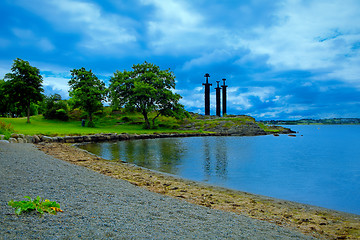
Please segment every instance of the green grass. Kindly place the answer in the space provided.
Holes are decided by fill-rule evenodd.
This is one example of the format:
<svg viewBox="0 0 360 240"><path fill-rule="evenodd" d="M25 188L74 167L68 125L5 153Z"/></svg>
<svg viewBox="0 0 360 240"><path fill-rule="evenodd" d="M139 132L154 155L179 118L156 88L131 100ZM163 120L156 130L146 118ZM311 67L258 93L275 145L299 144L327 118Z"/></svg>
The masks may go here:
<svg viewBox="0 0 360 240"><path fill-rule="evenodd" d="M264 130L265 132L272 133L278 133L283 130L284 130L284 128L280 126L272 126L266 125L262 123L258 123L258 126Z"/></svg>
<svg viewBox="0 0 360 240"><path fill-rule="evenodd" d="M58 120L50 120L44 119L42 115L34 116L30 117L31 124L26 123L26 118L0 118L0 121L11 124L14 128L14 132L29 135L63 136L66 135L87 135L99 133L127 133L148 134L158 132L186 132L176 130L167 126L175 123L170 121L166 122L163 118L164 123L159 122L161 126L156 129L148 129L150 130L143 129L142 121L140 117L133 114L131 117L131 121L127 122L122 119L124 115L107 116L94 120L95 128L83 127L81 125L81 121L72 120L65 122ZM138 124L134 124L135 121Z"/></svg>
<svg viewBox="0 0 360 240"><path fill-rule="evenodd" d="M95 126L94 128L84 127L81 126L81 121L77 120L62 121L58 120L50 120L44 119L42 115L35 116L31 116L31 124L26 123L26 118L0 118L0 122L5 130L0 128L0 134L4 134L6 139L10 137L11 132L19 133L27 135L65 136L78 135L88 135L100 133L115 133L144 134L174 132L202 132L206 128L215 127L221 123L219 122L227 121L223 127L228 128L234 125L243 125L249 122L256 123L254 118L247 116L228 117L211 119L195 119L197 118L186 119L185 122L193 122L198 129L198 131L182 131L176 130L182 122L174 118L161 116L156 121L157 125L157 129L144 129L143 126L144 121L142 115L138 113L129 113L109 114L109 111L95 116L94 120ZM259 126L267 132L273 133L280 132L281 128L269 126L261 123L257 123ZM2 130L5 134L1 132Z"/></svg>

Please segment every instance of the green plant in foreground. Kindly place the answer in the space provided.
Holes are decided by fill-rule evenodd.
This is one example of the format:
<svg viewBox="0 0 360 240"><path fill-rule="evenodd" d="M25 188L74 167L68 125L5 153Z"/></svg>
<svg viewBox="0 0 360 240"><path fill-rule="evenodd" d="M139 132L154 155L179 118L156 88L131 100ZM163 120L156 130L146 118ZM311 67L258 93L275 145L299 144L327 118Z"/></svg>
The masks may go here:
<svg viewBox="0 0 360 240"><path fill-rule="evenodd" d="M15 212L18 216L19 215L23 212L27 212L35 210L42 215L44 212L48 212L50 214L57 214L57 212L64 212L60 209L60 205L54 201L50 201L47 199L43 201L43 199L39 196L32 200L30 196L25 196L23 197L28 199L29 200L18 201L14 201L12 200L8 202L8 205L14 208L15 208Z"/></svg>

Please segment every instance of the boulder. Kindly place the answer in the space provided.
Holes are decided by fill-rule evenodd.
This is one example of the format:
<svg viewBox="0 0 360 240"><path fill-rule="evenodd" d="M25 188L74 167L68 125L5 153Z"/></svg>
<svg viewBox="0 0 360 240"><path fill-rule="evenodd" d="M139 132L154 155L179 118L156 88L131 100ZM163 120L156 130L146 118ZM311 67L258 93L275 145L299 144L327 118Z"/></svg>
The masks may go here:
<svg viewBox="0 0 360 240"><path fill-rule="evenodd" d="M124 133L117 135L119 140L128 140L129 139L129 135Z"/></svg>
<svg viewBox="0 0 360 240"><path fill-rule="evenodd" d="M116 133L115 134L111 134L110 136L110 140L114 141L119 139L118 138L118 137Z"/></svg>
<svg viewBox="0 0 360 240"><path fill-rule="evenodd" d="M28 143L34 143L35 141L33 136L27 135L26 134L25 139L26 139Z"/></svg>
<svg viewBox="0 0 360 240"><path fill-rule="evenodd" d="M18 142L16 138L10 137L12 138L9 138L8 142L9 140L9 143L17 143Z"/></svg>
<svg viewBox="0 0 360 240"><path fill-rule="evenodd" d="M52 140L53 138L53 142L63 142L63 138L61 137L53 137Z"/></svg>
<svg viewBox="0 0 360 240"><path fill-rule="evenodd" d="M75 143L75 141L73 137L69 136L65 136L64 138L64 142L67 143Z"/></svg>
<svg viewBox="0 0 360 240"><path fill-rule="evenodd" d="M106 139L106 137L104 135L100 134L95 134L94 138L95 136L95 141L105 141Z"/></svg>
<svg viewBox="0 0 360 240"><path fill-rule="evenodd" d="M33 137L33 141L34 143L38 143L42 141L41 140L39 136L35 135Z"/></svg>
<svg viewBox="0 0 360 240"><path fill-rule="evenodd" d="M25 143L25 142L23 138L19 138L17 139L18 143Z"/></svg>
<svg viewBox="0 0 360 240"><path fill-rule="evenodd" d="M18 138L18 134L14 133L12 135L11 133L11 138L13 138L17 139Z"/></svg>
<svg viewBox="0 0 360 240"><path fill-rule="evenodd" d="M86 142L91 142L91 135L85 135L87 136L83 136L83 141Z"/></svg>
<svg viewBox="0 0 360 240"><path fill-rule="evenodd" d="M78 143L80 143L84 141L84 137L82 136L75 136L73 137L75 142Z"/></svg>
<svg viewBox="0 0 360 240"><path fill-rule="evenodd" d="M46 136L42 136L42 141L47 142L45 143L49 143L53 142L53 138L51 137Z"/></svg>
<svg viewBox="0 0 360 240"><path fill-rule="evenodd" d="M9 143L9 141L7 140L0 140L0 143Z"/></svg>

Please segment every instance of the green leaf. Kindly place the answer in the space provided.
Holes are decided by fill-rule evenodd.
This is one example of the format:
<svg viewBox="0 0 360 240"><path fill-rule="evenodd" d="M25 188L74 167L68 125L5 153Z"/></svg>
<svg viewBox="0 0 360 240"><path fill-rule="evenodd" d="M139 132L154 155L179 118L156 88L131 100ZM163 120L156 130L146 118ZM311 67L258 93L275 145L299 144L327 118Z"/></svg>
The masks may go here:
<svg viewBox="0 0 360 240"><path fill-rule="evenodd" d="M40 196L36 197L33 201L30 197L26 196L24 198L30 199L27 201L17 201L15 202L12 200L8 202L8 205L12 207L16 208L15 213L19 215L23 212L27 212L30 211L35 210L42 215L45 211L51 214L57 214L57 211L61 211L60 209L60 205L54 201L50 201L48 200L42 201L42 199Z"/></svg>
<svg viewBox="0 0 360 240"><path fill-rule="evenodd" d="M20 215L22 211L21 207L18 207L15 211L16 214L19 215Z"/></svg>

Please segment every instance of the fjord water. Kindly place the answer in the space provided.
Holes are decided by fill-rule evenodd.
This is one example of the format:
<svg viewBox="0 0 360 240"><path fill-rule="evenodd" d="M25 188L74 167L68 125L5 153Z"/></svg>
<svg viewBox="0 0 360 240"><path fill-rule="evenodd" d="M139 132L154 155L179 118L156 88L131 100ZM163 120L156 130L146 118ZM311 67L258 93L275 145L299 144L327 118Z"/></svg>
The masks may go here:
<svg viewBox="0 0 360 240"><path fill-rule="evenodd" d="M352 213L360 214L360 125L297 125L288 127L299 132L295 138L284 135L277 137L271 135L251 137L207 137L173 138L125 141L113 143L109 142L83 145L82 148L109 160L119 160L124 161L155 170L177 175L181 177L247 192L319 206Z"/></svg>

